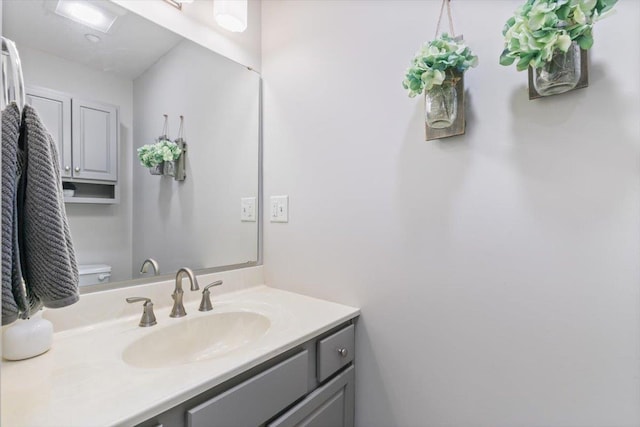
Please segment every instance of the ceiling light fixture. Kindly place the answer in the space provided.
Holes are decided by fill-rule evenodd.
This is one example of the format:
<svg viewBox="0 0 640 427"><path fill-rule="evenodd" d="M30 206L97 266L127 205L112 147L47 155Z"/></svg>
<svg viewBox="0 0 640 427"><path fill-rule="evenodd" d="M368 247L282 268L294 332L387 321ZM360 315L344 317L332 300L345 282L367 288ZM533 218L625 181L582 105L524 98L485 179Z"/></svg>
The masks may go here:
<svg viewBox="0 0 640 427"><path fill-rule="evenodd" d="M90 34L85 34L85 38L89 41L93 43L98 43L102 40L101 39L98 35L92 34L88 33Z"/></svg>
<svg viewBox="0 0 640 427"><path fill-rule="evenodd" d="M77 0L58 0L55 11L56 14L65 17L81 24L102 32L107 33L117 18L115 13L103 9L90 2Z"/></svg>
<svg viewBox="0 0 640 427"><path fill-rule="evenodd" d="M247 26L247 11L248 5L247 0L214 0L214 17L218 25L232 32L242 32L246 30Z"/></svg>

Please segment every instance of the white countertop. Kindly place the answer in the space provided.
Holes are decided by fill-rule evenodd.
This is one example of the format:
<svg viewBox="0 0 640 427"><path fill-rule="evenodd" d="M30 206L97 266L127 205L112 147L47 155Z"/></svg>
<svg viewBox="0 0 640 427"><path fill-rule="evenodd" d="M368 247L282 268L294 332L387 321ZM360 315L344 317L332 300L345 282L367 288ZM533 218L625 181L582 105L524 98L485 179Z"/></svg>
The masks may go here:
<svg viewBox="0 0 640 427"><path fill-rule="evenodd" d="M169 318L170 307L157 307L155 313L159 324L145 329L138 326L142 308L134 315L55 333L52 347L46 354L30 359L16 362L2 361L1 373L1 425L14 427L79 426L101 426L132 425L143 421L229 379L342 323L359 315L358 309L263 286L256 287L215 297L213 312L199 313L197 301L186 302L187 317L177 319ZM229 354L213 359L161 368L136 368L125 363L121 355L127 346L138 339L161 328L183 322L195 317L230 311L253 311L267 316L271 322L269 329L262 337Z"/></svg>

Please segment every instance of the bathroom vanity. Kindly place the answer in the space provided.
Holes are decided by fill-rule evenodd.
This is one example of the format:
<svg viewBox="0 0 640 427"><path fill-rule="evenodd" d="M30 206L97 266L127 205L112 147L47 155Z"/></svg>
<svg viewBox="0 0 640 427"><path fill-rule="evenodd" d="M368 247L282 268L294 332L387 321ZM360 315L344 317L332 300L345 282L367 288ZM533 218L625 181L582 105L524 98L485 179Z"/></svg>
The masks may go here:
<svg viewBox="0 0 640 427"><path fill-rule="evenodd" d="M358 309L263 286L258 286L213 296L213 311L198 312L199 292L184 293L187 316L177 319L169 317L172 281L136 287L135 295L153 298L158 325L144 328L138 326L142 311L140 306L125 303L124 298L132 295L132 289L117 289L83 296L79 303L64 310L51 310L44 313L54 324L54 342L50 351L32 359L2 363L2 425L19 426L189 426L194 427L327 425L340 427L353 425L355 332Z"/></svg>
<svg viewBox="0 0 640 427"><path fill-rule="evenodd" d="M354 346L354 323L350 321L310 340L232 379L140 424L141 427L170 426L208 427L257 426L279 427L303 425L316 425L338 427L354 426L354 368L353 364Z"/></svg>

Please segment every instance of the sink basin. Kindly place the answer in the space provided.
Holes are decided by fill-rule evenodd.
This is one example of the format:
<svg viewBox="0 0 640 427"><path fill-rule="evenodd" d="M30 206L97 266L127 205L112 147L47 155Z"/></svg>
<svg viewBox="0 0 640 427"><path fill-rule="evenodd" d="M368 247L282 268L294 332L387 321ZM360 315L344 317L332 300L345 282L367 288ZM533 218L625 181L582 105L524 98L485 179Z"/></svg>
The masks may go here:
<svg viewBox="0 0 640 427"><path fill-rule="evenodd" d="M130 344L123 352L123 360L129 365L142 368L158 368L195 362L220 357L238 349L250 343L266 333L270 326L270 321L266 316L251 312L226 312L191 318L176 324L156 330Z"/></svg>

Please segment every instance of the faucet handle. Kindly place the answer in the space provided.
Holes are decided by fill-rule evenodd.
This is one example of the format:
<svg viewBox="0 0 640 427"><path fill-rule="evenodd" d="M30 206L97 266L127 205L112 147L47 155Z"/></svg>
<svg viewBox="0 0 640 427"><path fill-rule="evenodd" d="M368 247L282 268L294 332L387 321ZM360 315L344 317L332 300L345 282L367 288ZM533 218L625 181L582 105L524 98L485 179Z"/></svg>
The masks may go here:
<svg viewBox="0 0 640 427"><path fill-rule="evenodd" d="M207 285L204 289L202 293L202 298L199 310L203 312L212 310L213 307L210 298L210 293L209 288L216 286L223 285L223 280L218 280Z"/></svg>
<svg viewBox="0 0 640 427"><path fill-rule="evenodd" d="M218 280L216 281L211 283L204 288L203 292L204 294L204 291L208 291L209 288L221 285L223 284L223 282L222 280Z"/></svg>
<svg viewBox="0 0 640 427"><path fill-rule="evenodd" d="M148 327L157 324L156 318L153 311L153 304L151 299L142 297L130 297L125 299L127 303L144 302L143 307L143 313L139 325L141 327Z"/></svg>

